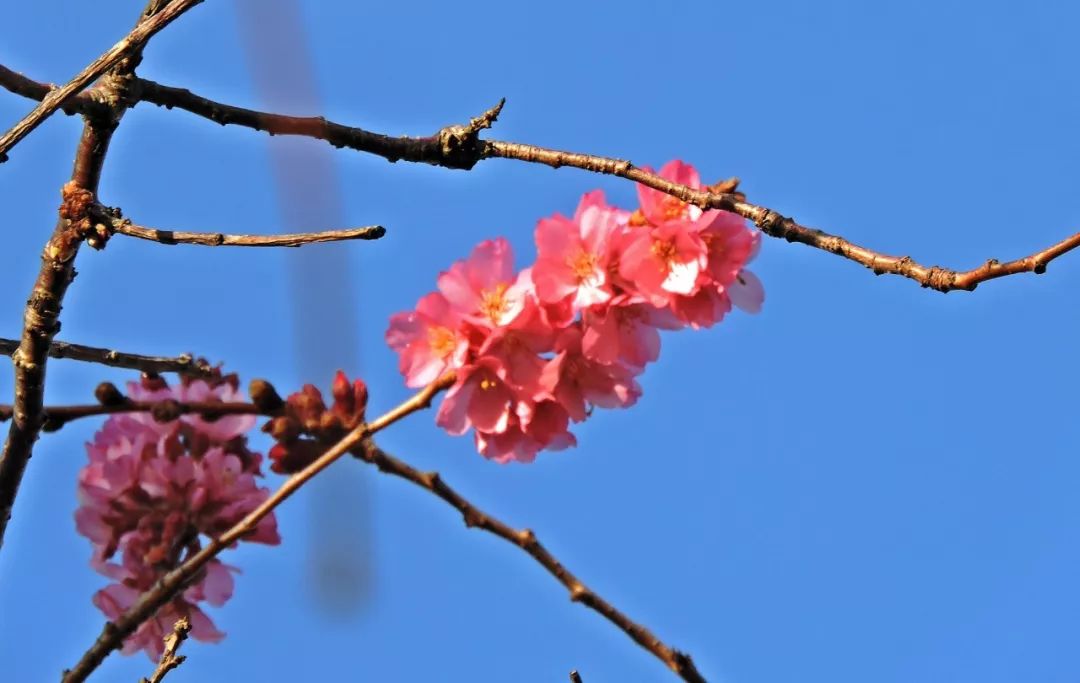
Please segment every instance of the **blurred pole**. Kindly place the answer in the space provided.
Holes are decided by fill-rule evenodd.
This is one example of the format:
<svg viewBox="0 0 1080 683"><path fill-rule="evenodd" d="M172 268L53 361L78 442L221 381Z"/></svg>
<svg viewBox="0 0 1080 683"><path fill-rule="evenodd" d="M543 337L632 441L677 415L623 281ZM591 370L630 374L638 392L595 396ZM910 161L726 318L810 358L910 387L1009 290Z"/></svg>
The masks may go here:
<svg viewBox="0 0 1080 683"><path fill-rule="evenodd" d="M318 244L285 251L292 292L292 328L299 380L319 385L329 402L329 388L335 371L342 368L352 380L360 372L357 281L351 270L348 245ZM310 582L318 604L331 614L348 617L361 609L369 594L371 581L370 489L360 470L346 459L309 485L310 513ZM322 110L299 0L236 0L238 24L260 106L275 112L314 115ZM347 224L339 181L331 157L332 149L325 144L301 138L279 137L269 143L276 195L286 231L327 229Z"/></svg>

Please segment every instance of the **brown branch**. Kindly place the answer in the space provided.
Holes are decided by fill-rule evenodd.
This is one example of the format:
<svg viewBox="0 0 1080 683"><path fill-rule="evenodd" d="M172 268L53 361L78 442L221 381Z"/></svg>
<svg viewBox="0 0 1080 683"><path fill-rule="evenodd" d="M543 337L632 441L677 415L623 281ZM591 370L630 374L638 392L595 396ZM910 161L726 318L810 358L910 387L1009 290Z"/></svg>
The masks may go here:
<svg viewBox="0 0 1080 683"><path fill-rule="evenodd" d="M667 645L644 626L632 620L615 607L586 586L540 543L533 531L526 529L517 530L481 510L444 482L438 472L422 472L386 453L369 441L365 441L363 450L357 453L358 457L377 467L383 472L405 479L429 491L449 504L461 513L466 527L485 530L521 548L542 566L569 591L571 601L580 603L597 612L624 632L640 645L666 664L671 670L687 681L703 683L704 679L695 667L690 656Z"/></svg>
<svg viewBox="0 0 1080 683"><path fill-rule="evenodd" d="M451 385L455 378L449 373L372 422L358 426L312 463L289 478L266 500L239 522L161 578L154 586L142 594L128 610L114 622L107 623L98 638L74 667L63 674L62 683L75 683L83 680L142 623L154 614L193 579L205 564L253 530L259 521L287 499L308 481L370 436L393 424L412 413L429 406L434 396Z"/></svg>
<svg viewBox="0 0 1080 683"><path fill-rule="evenodd" d="M56 85L35 81L0 64L0 86L15 94L41 102L53 91L59 89ZM108 108L105 104L98 101L88 92L82 92L65 101L59 108L67 115L84 114L94 116L106 113Z"/></svg>
<svg viewBox="0 0 1080 683"><path fill-rule="evenodd" d="M157 401L133 401L121 396L117 402L77 405L55 406L46 406L42 409L43 417L42 431L55 432L71 421L78 419L123 413L149 413L159 422L169 422L187 414L196 414L210 420L229 415L273 415L275 411L268 411L253 403L212 401L198 402L184 402L168 399ZM0 404L0 423L12 418L13 406Z"/></svg>
<svg viewBox="0 0 1080 683"><path fill-rule="evenodd" d="M151 373L174 372L198 377L211 375L213 369L207 361L185 354L175 357L150 356L63 342L53 341L48 350L49 357L59 359L67 359ZM0 355L11 356L18 348L20 341L0 338Z"/></svg>
<svg viewBox="0 0 1080 683"><path fill-rule="evenodd" d="M90 64L64 86L50 91L32 111L0 137L0 163L7 160L7 152L59 108L124 59L137 55L147 40L185 12L202 2L202 0L174 0L154 14L140 21L132 31Z"/></svg>
<svg viewBox="0 0 1080 683"><path fill-rule="evenodd" d="M167 86L139 78L134 89L138 100L169 108L179 108L223 125L231 124L267 132L273 135L294 135L323 140L338 148L348 148L380 156L392 162L399 160L427 163L446 167L469 169L479 160L477 132L491 126L501 109L502 103L474 119L467 125L446 127L430 137L393 137L335 123L320 117L298 117L273 114L215 102L184 89Z"/></svg>
<svg viewBox="0 0 1080 683"><path fill-rule="evenodd" d="M108 109L104 114L87 115L76 153L71 179L63 188L58 221L43 250L41 267L24 311L22 333L19 346L11 355L15 371L15 393L10 427L0 457L0 549L21 481L44 422L43 401L46 366L53 340L60 327L59 317L64 296L75 275L74 262L83 240L93 235L95 227L89 217L89 210L94 206L105 158L114 132L131 102L130 86L145 42L173 20L203 0L175 0L167 5L161 0L150 0L132 32L81 72L71 83L48 93L34 110L0 139L0 162L6 160L5 152L65 102L107 71L108 75L97 88L96 98Z"/></svg>
<svg viewBox="0 0 1080 683"><path fill-rule="evenodd" d="M356 228L307 233L298 233L275 235L244 235L232 234L176 231L145 227L133 224L126 219L112 218L108 225L110 232L168 245L185 244L212 246L281 247L300 247L308 244L357 240L375 240L385 236L385 229L381 226L369 226Z"/></svg>
<svg viewBox="0 0 1080 683"><path fill-rule="evenodd" d="M59 318L62 300L74 276L74 261L81 242L80 227L87 199L97 188L103 163L117 120L105 123L87 118L78 147L72 179L65 187L60 216L52 235L43 250L41 267L24 311L23 329L18 348L11 354L15 372L15 392L11 424L0 457L0 549L21 481L44 420L42 409L46 364L53 340L60 327Z"/></svg>
<svg viewBox="0 0 1080 683"><path fill-rule="evenodd" d="M337 147L344 147L381 156L392 162L400 160L427 163L452 168L469 169L483 159L501 158L546 165L553 168L572 167L592 172L626 178L703 208L719 209L734 212L752 221L767 235L803 244L835 254L869 268L876 274L895 274L914 280L923 286L944 292L955 290L973 290L983 281L1025 272L1044 273L1049 262L1080 245L1080 232L1025 258L1003 263L992 259L974 269L963 271L919 264L910 258L887 255L853 243L841 237L802 225L768 208L749 203L738 193L693 188L666 180L625 160L557 150L519 143L479 139L479 132L493 123L501 108L501 103L467 125L449 126L429 137L393 137L335 123L319 117L293 117L241 108L213 101L182 89L139 79L136 87L139 99L164 107L182 109L224 125L233 124L282 135L299 135L324 140Z"/></svg>
<svg viewBox="0 0 1080 683"><path fill-rule="evenodd" d="M164 638L165 646L157 667L150 678L142 678L140 683L161 683L167 673L176 668L186 660L185 656L176 654L180 646L186 639L191 629L191 624L187 617L183 617L174 624L173 631Z"/></svg>

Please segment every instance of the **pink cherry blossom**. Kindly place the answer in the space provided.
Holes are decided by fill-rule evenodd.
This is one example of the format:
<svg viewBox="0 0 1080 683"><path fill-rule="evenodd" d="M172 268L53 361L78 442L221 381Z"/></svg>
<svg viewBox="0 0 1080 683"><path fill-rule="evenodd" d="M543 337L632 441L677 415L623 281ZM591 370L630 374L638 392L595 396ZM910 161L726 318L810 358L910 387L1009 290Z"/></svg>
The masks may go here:
<svg viewBox="0 0 1080 683"><path fill-rule="evenodd" d="M624 239L625 246L620 257L619 274L634 285L635 290L647 300L657 306L667 305L673 295L690 295L697 292L699 276L707 265L707 250L703 241L691 222L673 221L654 227L647 226L630 230Z"/></svg>
<svg viewBox="0 0 1080 683"><path fill-rule="evenodd" d="M661 225L669 221L694 222L702 216L702 210L675 197L644 185L640 184L637 186L640 208L631 219L631 223ZM661 167L657 174L664 179L695 189L701 189L700 176L694 167L679 160L674 160ZM646 166L646 171L652 171Z"/></svg>
<svg viewBox="0 0 1080 683"><path fill-rule="evenodd" d="M120 413L109 418L87 447L89 462L79 474L76 528L95 546L91 566L116 582L96 594L95 603L113 619L141 592L150 588L159 578L201 547L203 538L218 536L264 502L270 491L259 485L261 455L248 450L242 428L253 419L208 421L188 416L161 424L145 413ZM211 641L223 636L196 604L200 601L219 606L232 594L232 577L223 564L210 564L199 580L129 639L125 651L144 649L154 658L161 652L161 628L168 632L177 616L188 615L192 620L194 637ZM173 387L154 377L129 385L129 393L140 400L235 401L237 379L229 376L184 382ZM270 544L280 543L274 515L266 515L243 541Z"/></svg>
<svg viewBox="0 0 1080 683"><path fill-rule="evenodd" d="M468 339L461 329L462 318L452 309L448 300L441 293L433 292L421 298L414 311L396 314L390 318L390 326L386 334L387 343L400 355L399 366L408 387L419 387L430 383L449 370L459 368L464 364L469 347Z"/></svg>
<svg viewBox="0 0 1080 683"><path fill-rule="evenodd" d="M512 248L504 238L482 242L477 246L467 260L454 263L449 270L441 274L438 279L438 287L456 312L472 323L490 328L508 325L521 313L532 286L531 280L514 276Z"/></svg>
<svg viewBox="0 0 1080 683"><path fill-rule="evenodd" d="M609 274L611 258L615 255L613 240L620 235L626 219L623 213L602 204L602 195L591 193L583 199L573 221L559 215L540 220L535 232L538 255L532 273L538 297L542 302L550 304L569 298L575 311L608 301L613 295Z"/></svg>
<svg viewBox="0 0 1080 683"><path fill-rule="evenodd" d="M632 370L619 363L603 364L587 357L582 352L582 333L579 327L571 327L563 332L556 344L557 354L546 365L539 381L542 394L558 402L575 422L585 421L591 406L609 408L633 406L642 391L634 379Z"/></svg>
<svg viewBox="0 0 1080 683"><path fill-rule="evenodd" d="M182 617L187 617L192 628L189 635L197 641L212 643L219 642L225 637L225 633L217 629L209 617L194 603L181 596L172 600L157 611L153 617L142 623L136 631L124 641L121 652L131 654L140 650L144 651L151 660L158 660L163 652L165 636L172 632L174 623ZM151 586L138 588L121 583L114 583L98 591L93 598L93 602L110 621L114 621L133 605L142 591Z"/></svg>
<svg viewBox="0 0 1080 683"><path fill-rule="evenodd" d="M684 326L669 310L638 302L637 298L624 295L614 300L610 306L596 308L583 314L582 321L583 328L582 349L586 356L601 363L610 364L621 362L640 370L658 358L660 347L659 329L676 330Z"/></svg>
<svg viewBox="0 0 1080 683"><path fill-rule="evenodd" d="M674 297L668 306L678 319L693 329L706 329L721 321L730 310L732 302L725 289L720 287L714 283L708 282L694 295Z"/></svg>
<svg viewBox="0 0 1080 683"><path fill-rule="evenodd" d="M709 218L700 222L699 234L707 249L707 264L706 272L713 282L720 286L725 287L735 281L739 272L747 262L751 260L760 242L759 234L747 228L746 222L741 216L725 211L709 212Z"/></svg>
<svg viewBox="0 0 1080 683"><path fill-rule="evenodd" d="M515 461L525 463L532 462L541 450L560 450L577 445L576 438L568 431L569 417L565 408L554 400L542 400L538 402L523 401L519 403L505 430L499 433L476 430L475 437L478 452L485 457L503 464Z"/></svg>
<svg viewBox="0 0 1080 683"><path fill-rule="evenodd" d="M456 382L447 392L437 414L436 423L452 434L462 435L470 428L489 433L501 433L506 431L516 400L513 389L504 381L505 369L495 358L484 357L459 372Z"/></svg>

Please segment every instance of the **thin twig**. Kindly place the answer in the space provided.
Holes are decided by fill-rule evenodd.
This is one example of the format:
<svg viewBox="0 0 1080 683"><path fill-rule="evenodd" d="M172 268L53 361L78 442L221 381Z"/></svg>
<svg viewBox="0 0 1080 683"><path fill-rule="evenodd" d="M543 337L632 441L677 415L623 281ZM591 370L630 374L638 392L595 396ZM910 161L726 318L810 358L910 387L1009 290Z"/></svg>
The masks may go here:
<svg viewBox="0 0 1080 683"><path fill-rule="evenodd" d="M358 426L312 463L286 480L272 495L239 522L161 578L155 585L141 595L129 609L114 622L106 624L98 638L73 668L65 672L61 683L76 683L83 680L142 623L153 615L190 581L208 561L252 531L259 521L287 499L308 481L370 436L395 423L409 414L429 406L434 396L451 385L454 380L453 374L448 374L417 393L396 407L369 423Z"/></svg>
<svg viewBox="0 0 1080 683"><path fill-rule="evenodd" d="M923 286L944 292L955 290L973 290L983 281L1025 272L1042 273L1049 262L1080 245L1079 232L1047 248L1005 264L992 259L974 269L963 271L919 264L910 258L887 255L853 243L841 237L802 225L770 209L746 202L739 194L692 188L669 181L626 160L550 149L526 144L477 138L479 131L490 126L499 110L497 106L472 122L483 121L482 125L449 126L429 137L393 137L328 121L320 117L291 117L227 105L194 94L187 90L139 79L136 88L140 100L170 108L180 108L223 125L232 124L283 135L299 135L324 140L337 147L345 147L377 155L392 161L401 160L467 169L484 159L501 158L546 165L554 168L569 167L626 178L700 207L731 211L753 221L765 234L814 247L859 263L878 274L895 274L914 280Z"/></svg>
<svg viewBox="0 0 1080 683"><path fill-rule="evenodd" d="M180 646L186 640L191 629L191 624L187 617L183 617L175 622L172 632L164 638L165 646L157 667L149 678L142 678L140 683L161 683L167 673L176 668L186 660L185 656L176 654Z"/></svg>
<svg viewBox="0 0 1080 683"><path fill-rule="evenodd" d="M42 410L44 419L42 431L55 432L71 421L84 418L126 413L148 413L160 422L170 422L183 415L192 414L211 420L230 415L272 415L254 403L210 401L196 402L185 402L169 399L158 401L135 401L123 400L117 403L56 406L45 406ZM11 405L0 404L0 423L12 418L13 409Z"/></svg>
<svg viewBox="0 0 1080 683"><path fill-rule="evenodd" d="M174 357L151 356L64 342L52 341L48 350L49 357L60 359L67 359L153 373L174 372L199 377L211 375L213 368L206 360L194 358L191 354L184 354ZM11 356L19 346L19 341L10 339L0 338L0 355Z"/></svg>
<svg viewBox="0 0 1080 683"><path fill-rule="evenodd" d="M703 682L703 678L694 665L690 656L665 644L646 627L634 621L586 586L541 544L531 529L515 529L481 510L444 482L438 472L422 472L387 453L369 441L365 441L363 450L356 454L363 460L378 467L381 471L407 480L429 491L449 504L461 513L466 527L485 530L521 548L542 566L569 591L571 601L578 602L595 611L622 630L636 642L666 664L672 670L686 681Z"/></svg>
<svg viewBox="0 0 1080 683"><path fill-rule="evenodd" d="M115 233L168 245L185 244L208 246L281 247L300 247L308 244L357 240L375 240L385 236L385 229L381 226L374 226L306 233L296 233L276 235L251 235L176 231L145 227L133 224L125 219L112 219L109 224L110 230Z"/></svg>
<svg viewBox="0 0 1080 683"><path fill-rule="evenodd" d="M76 95L125 58L137 54L147 40L185 12L204 0L174 0L154 15L139 22L131 32L90 64L64 86L49 92L33 110L0 137L0 163L7 160L7 152L72 97Z"/></svg>

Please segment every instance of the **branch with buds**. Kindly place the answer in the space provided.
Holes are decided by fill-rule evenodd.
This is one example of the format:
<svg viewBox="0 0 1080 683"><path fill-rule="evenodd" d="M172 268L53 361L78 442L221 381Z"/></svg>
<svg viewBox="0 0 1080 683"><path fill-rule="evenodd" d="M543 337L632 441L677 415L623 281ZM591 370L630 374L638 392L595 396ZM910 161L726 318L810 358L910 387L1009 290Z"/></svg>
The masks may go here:
<svg viewBox="0 0 1080 683"><path fill-rule="evenodd" d="M74 419L109 417L88 448L90 463L80 472L78 526L94 545L93 567L115 581L93 597L111 621L63 681L83 681L114 649L145 649L161 658L149 681L159 681L184 659L175 653L184 639L211 640L219 635L199 603L220 604L232 594L232 574L217 556L239 542L279 543L274 512L291 495L345 454L424 489L459 511L467 527L482 529L522 549L567 589L571 599L597 612L686 681L703 681L690 656L668 645L587 587L527 529L515 529L478 508L433 472L423 472L378 448L371 437L446 393L435 420L453 435L472 430L480 453L495 460L530 462L541 450L573 446L570 424L584 421L596 407L630 407L642 391L634 378L659 355L659 329L712 327L736 306L753 313L763 303L763 288L746 266L756 253L759 233L832 253L881 274L896 274L938 291L973 290L984 281L1027 272L1041 275L1052 261L1080 246L1080 232L1014 261L989 260L970 270L952 270L878 252L748 201L736 178L705 186L691 166L675 161L656 172L626 160L481 137L503 112L504 100L463 124L448 125L424 137L395 137L314 117L296 117L238 107L139 77L135 72L147 41L202 0L151 0L131 31L63 86L46 85L0 65L0 87L40 103L0 138L0 163L16 145L58 110L84 119L71 178L63 187L56 225L42 252L42 264L27 302L19 340L0 339L0 353L11 356L15 370L14 401L0 406L0 421L11 422L0 456L0 547L31 452L40 433L55 431ZM275 135L303 136L387 159L469 170L484 160L503 159L624 178L638 185L640 206L632 211L608 205L598 193L587 194L573 217L545 217L537 226L537 262L517 274L505 240L484 242L440 277L437 291L422 297L415 309L393 316L387 338L415 395L373 421L366 418L367 386L338 374L330 407L310 384L284 400L267 381L254 381L241 401L236 378L192 356L157 357L54 341L81 244L102 250L114 234L170 245L297 247L312 243L379 239L387 232L380 226L279 235L176 231L137 225L98 200L99 181L112 136L127 111L141 102ZM98 386L94 405L44 406L47 359L67 358L144 372L126 393L108 382ZM257 416L269 418L263 428L274 440L269 469L290 477L274 491L258 486L262 456L247 449L246 434ZM180 384L170 386L160 374L178 372Z"/></svg>

